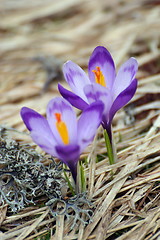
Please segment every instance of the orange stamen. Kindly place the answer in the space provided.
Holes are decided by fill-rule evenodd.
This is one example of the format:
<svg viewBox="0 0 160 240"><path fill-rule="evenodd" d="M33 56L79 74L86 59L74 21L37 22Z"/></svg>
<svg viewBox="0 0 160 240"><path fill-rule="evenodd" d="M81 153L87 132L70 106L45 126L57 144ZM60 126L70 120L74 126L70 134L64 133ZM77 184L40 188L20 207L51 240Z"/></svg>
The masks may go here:
<svg viewBox="0 0 160 240"><path fill-rule="evenodd" d="M66 125L65 122L64 123L61 119L61 114L59 113L55 113L55 117L57 121L56 123L56 127L61 138L64 144L69 144L69 139L68 130Z"/></svg>
<svg viewBox="0 0 160 240"><path fill-rule="evenodd" d="M95 70L92 70L92 71L95 75L95 79L96 83L97 83L105 87L106 87L105 77L104 76L100 68L100 67L97 66Z"/></svg>
<svg viewBox="0 0 160 240"><path fill-rule="evenodd" d="M58 123L62 122L61 121L61 114L59 113L55 113L55 116Z"/></svg>

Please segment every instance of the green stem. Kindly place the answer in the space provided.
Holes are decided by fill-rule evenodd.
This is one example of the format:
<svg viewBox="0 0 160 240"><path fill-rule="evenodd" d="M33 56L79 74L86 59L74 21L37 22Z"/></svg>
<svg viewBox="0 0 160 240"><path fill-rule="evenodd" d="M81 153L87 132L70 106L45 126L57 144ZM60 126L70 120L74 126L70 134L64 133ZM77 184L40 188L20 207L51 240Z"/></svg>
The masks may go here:
<svg viewBox="0 0 160 240"><path fill-rule="evenodd" d="M110 139L106 130L105 128L104 133L105 142L106 146L109 159L110 166L111 165L115 163L114 157L115 153L114 155L114 150L112 145L110 141Z"/></svg>
<svg viewBox="0 0 160 240"><path fill-rule="evenodd" d="M68 184L70 190L73 196L75 195L75 192L73 187L64 169L64 175Z"/></svg>

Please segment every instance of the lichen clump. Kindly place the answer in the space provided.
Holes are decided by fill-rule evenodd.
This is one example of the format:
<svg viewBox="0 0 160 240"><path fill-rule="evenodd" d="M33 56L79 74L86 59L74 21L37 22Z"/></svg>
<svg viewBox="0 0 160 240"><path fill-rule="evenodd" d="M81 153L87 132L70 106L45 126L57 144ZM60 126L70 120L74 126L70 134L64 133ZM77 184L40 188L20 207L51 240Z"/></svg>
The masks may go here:
<svg viewBox="0 0 160 240"><path fill-rule="evenodd" d="M65 185L65 181L62 175L62 164L60 163L57 164L51 157L50 161L50 165L46 166L41 162L44 161L44 157L28 146L21 146L16 142L12 140L7 140L0 138L0 205L7 203L12 212L16 212L23 208L27 205L31 203L35 203L36 198L41 196L45 196L47 201L50 199L55 198L62 199L62 189Z"/></svg>

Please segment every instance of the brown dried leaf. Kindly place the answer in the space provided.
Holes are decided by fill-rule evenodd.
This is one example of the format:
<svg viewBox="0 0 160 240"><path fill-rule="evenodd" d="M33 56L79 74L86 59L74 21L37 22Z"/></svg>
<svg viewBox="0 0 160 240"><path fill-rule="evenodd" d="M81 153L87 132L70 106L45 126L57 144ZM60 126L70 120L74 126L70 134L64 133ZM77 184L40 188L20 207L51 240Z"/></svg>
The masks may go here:
<svg viewBox="0 0 160 240"><path fill-rule="evenodd" d="M0 206L0 224L1 226L4 220L5 220L8 206L7 204Z"/></svg>

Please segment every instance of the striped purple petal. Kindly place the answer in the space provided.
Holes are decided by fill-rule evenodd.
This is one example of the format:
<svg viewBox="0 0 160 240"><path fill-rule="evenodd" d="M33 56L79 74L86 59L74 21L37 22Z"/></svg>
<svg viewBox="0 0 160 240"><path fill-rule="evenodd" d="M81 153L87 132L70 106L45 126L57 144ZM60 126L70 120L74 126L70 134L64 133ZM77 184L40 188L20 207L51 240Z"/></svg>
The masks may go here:
<svg viewBox="0 0 160 240"><path fill-rule="evenodd" d="M138 69L138 64L135 58L131 58L123 64L120 68L116 77L113 87L113 91L114 99L123 91L128 87L135 78L136 73Z"/></svg>
<svg viewBox="0 0 160 240"><path fill-rule="evenodd" d="M31 136L34 142L39 146L45 151L49 154L54 155L55 152L54 147L56 142L55 141L54 137L46 119L41 115L35 111L29 108L25 107L23 107L20 113L23 120L26 126L31 133Z"/></svg>
<svg viewBox="0 0 160 240"><path fill-rule="evenodd" d="M99 126L102 120L102 115L104 106L102 102L101 101L97 101L97 102L92 103L88 108L83 111L80 118L78 122L78 141L81 148L81 152L88 144L90 144L94 137L97 129Z"/></svg>
<svg viewBox="0 0 160 240"><path fill-rule="evenodd" d="M73 109L71 105L64 99L60 97L58 97L53 99L49 102L49 103L47 107L47 117L49 125L52 131L54 136L56 139L57 143L61 144L59 145L63 144L62 138L57 128L57 115L58 113L60 118L59 120L65 124L67 129L69 139L69 143L67 144L70 144L76 141L77 137L77 125L76 114Z"/></svg>
<svg viewBox="0 0 160 240"><path fill-rule="evenodd" d="M108 121L110 108L112 104L112 97L110 92L109 89L102 86L98 84L89 84L91 85L87 85L84 89L84 91L87 97L89 102L92 103L98 101L102 101L104 105L103 116L104 120L105 118L107 122Z"/></svg>
<svg viewBox="0 0 160 240"><path fill-rule="evenodd" d="M86 102L87 102L87 99L84 93L83 89L85 85L90 83L90 81L86 74L78 65L71 61L69 61L64 64L63 69L64 76L70 87L74 93L80 97Z"/></svg>
<svg viewBox="0 0 160 240"><path fill-rule="evenodd" d="M118 110L124 106L131 100L135 93L137 88L137 79L134 79L127 88L120 93L114 101L110 110L109 116L110 120L110 122L111 122L115 114Z"/></svg>
<svg viewBox="0 0 160 240"><path fill-rule="evenodd" d="M94 83L95 83L95 75L93 71L96 70L97 67L100 67L100 69L105 78L106 86L107 87L110 89L111 89L115 79L115 67L114 62L111 55L110 54L107 49L101 46L99 46L95 48L89 60L88 71L89 69L89 77L91 82Z"/></svg>
<svg viewBox="0 0 160 240"><path fill-rule="evenodd" d="M88 108L88 99L86 103L82 98L68 90L63 87L62 85L58 84L58 88L61 95L73 106L81 110L84 110L87 106Z"/></svg>

